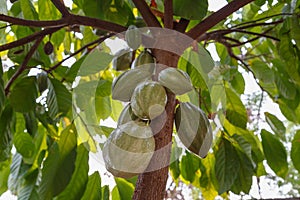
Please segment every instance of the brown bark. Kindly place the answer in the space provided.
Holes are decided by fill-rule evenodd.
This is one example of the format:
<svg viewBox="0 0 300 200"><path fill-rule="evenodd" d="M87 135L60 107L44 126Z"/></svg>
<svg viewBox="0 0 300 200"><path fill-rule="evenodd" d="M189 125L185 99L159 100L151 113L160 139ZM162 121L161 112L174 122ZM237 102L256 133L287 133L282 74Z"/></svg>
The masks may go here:
<svg viewBox="0 0 300 200"><path fill-rule="evenodd" d="M147 169L145 173L139 175L134 194L132 200L159 200L164 198L166 184L168 176L168 170L170 159L171 150L172 142L172 136L174 115L174 111L176 103L175 95L169 92L167 93L168 99L166 107L166 115L159 116L153 123L152 129L154 132L162 126L161 122L165 122L162 129L157 133L155 134L156 150ZM158 63L166 65L170 67L176 67L178 60L178 56L167 52L157 50L153 52L156 58ZM168 117L165 121L164 117Z"/></svg>

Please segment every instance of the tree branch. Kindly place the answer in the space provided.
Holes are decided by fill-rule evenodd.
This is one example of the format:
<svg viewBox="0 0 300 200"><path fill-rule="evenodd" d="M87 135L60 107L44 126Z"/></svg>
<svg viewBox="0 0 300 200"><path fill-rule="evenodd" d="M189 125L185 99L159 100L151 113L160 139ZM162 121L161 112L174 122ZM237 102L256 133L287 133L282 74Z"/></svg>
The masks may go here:
<svg viewBox="0 0 300 200"><path fill-rule="evenodd" d="M41 42L43 40L44 36L39 36L36 40L32 47L31 47L29 51L25 57L23 62L19 69L17 70L9 80L6 86L5 87L5 95L7 96L9 92L10 88L12 84L17 78L26 68L29 61L36 50Z"/></svg>
<svg viewBox="0 0 300 200"><path fill-rule="evenodd" d="M107 35L89 43L83 46L79 49L73 53L56 64L48 69L43 70L46 71L48 73L49 73L56 69L57 68L65 61L76 55L82 51L90 46L94 45L94 44L103 42L106 39L110 37L115 34L111 34Z"/></svg>
<svg viewBox="0 0 300 200"><path fill-rule="evenodd" d="M63 19L57 20L41 21L27 20L14 17L9 16L2 14L0 14L0 21L2 21L10 23L14 25L19 25L31 27L60 27L64 25L67 25L67 22Z"/></svg>
<svg viewBox="0 0 300 200"><path fill-rule="evenodd" d="M35 39L55 32L62 28L63 26L60 27L50 28L45 29L41 31L20 39L6 44L0 46L0 52L6 50L19 46L23 45L32 41Z"/></svg>
<svg viewBox="0 0 300 200"><path fill-rule="evenodd" d="M174 25L174 29L182 33L184 33L190 21L191 20L189 20L182 18L181 18L178 23Z"/></svg>
<svg viewBox="0 0 300 200"><path fill-rule="evenodd" d="M52 2L55 6L61 13L63 17L65 17L71 14L69 12L68 10L64 4L65 3L61 0L51 0Z"/></svg>
<svg viewBox="0 0 300 200"><path fill-rule="evenodd" d="M234 12L246 5L250 3L255 0L234 0L216 12L212 14L203 20L199 23L193 28L189 31L187 33L188 36L194 39L196 39L206 32L208 30L223 20Z"/></svg>
<svg viewBox="0 0 300 200"><path fill-rule="evenodd" d="M160 23L151 11L151 10L147 4L145 0L132 0L136 7L138 9L147 25L150 27L161 27Z"/></svg>
<svg viewBox="0 0 300 200"><path fill-rule="evenodd" d="M164 27L166 28L173 29L173 0L165 0L164 3Z"/></svg>

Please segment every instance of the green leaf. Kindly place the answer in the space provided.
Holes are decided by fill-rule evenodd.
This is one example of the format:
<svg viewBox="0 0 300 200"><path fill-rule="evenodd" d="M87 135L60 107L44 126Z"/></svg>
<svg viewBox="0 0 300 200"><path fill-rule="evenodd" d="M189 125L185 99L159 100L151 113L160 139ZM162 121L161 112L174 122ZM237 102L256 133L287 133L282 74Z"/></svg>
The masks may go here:
<svg viewBox="0 0 300 200"><path fill-rule="evenodd" d="M296 43L298 49L300 49L300 38L299 34L300 30L300 25L297 15L293 15L291 18L291 35L294 40Z"/></svg>
<svg viewBox="0 0 300 200"><path fill-rule="evenodd" d="M271 70L266 63L259 60L254 60L251 64L251 68L253 71L256 77L257 78L264 83L268 84L269 83L273 83L274 81L275 76L273 70Z"/></svg>
<svg viewBox="0 0 300 200"><path fill-rule="evenodd" d="M72 98L71 94L61 82L55 79L48 79L48 87L49 91L47 95L47 101L49 116L53 119L59 115L61 114L65 114L71 109L72 103Z"/></svg>
<svg viewBox="0 0 300 200"><path fill-rule="evenodd" d="M238 173L237 173L240 169L240 163L238 159L235 159L238 157L238 153L234 147L229 141L224 138L223 138L219 145L219 147L216 153L215 154L216 160L215 165L215 169L216 177L218 181L219 185L218 194L222 194L230 189L234 183L238 175Z"/></svg>
<svg viewBox="0 0 300 200"><path fill-rule="evenodd" d="M0 113L1 113L4 107L5 97L4 85L3 76L3 71L2 62L0 58Z"/></svg>
<svg viewBox="0 0 300 200"><path fill-rule="evenodd" d="M245 192L243 193L248 194L251 188L252 182L252 177L254 174L254 169L251 160L250 160L248 155L245 154L240 151L237 151L240 164L240 170L236 173L238 173L238 175L233 185L232 185L231 189L234 193L238 194L241 192Z"/></svg>
<svg viewBox="0 0 300 200"><path fill-rule="evenodd" d="M38 13L36 11L34 6L30 0L20 0L21 4L21 8L25 19L36 20L38 19Z"/></svg>
<svg viewBox="0 0 300 200"><path fill-rule="evenodd" d="M269 132L263 129L261 132L262 144L265 156L268 164L271 168L276 174L284 179L288 173L288 169L287 156L286 150L282 143L272 134Z"/></svg>
<svg viewBox="0 0 300 200"><path fill-rule="evenodd" d="M13 128L15 119L13 113L14 115L12 108L8 105L7 105L1 114L0 119L0 162L7 160L10 157L11 153L13 133Z"/></svg>
<svg viewBox="0 0 300 200"><path fill-rule="evenodd" d="M294 137L292 141L291 158L294 166L298 171L300 174L300 156L299 158L300 152L300 131L297 131L297 132Z"/></svg>
<svg viewBox="0 0 300 200"><path fill-rule="evenodd" d="M0 162L0 196L5 192L7 191L8 187L8 179L10 172L11 159L9 159L3 162Z"/></svg>
<svg viewBox="0 0 300 200"><path fill-rule="evenodd" d="M8 187L10 191L14 194L18 194L18 191L21 185L24 180L24 177L31 166L26 164L22 161L22 156L18 153L17 153L13 156L12 163L10 169L10 173L8 181Z"/></svg>
<svg viewBox="0 0 300 200"><path fill-rule="evenodd" d="M37 86L36 78L33 76L29 76L31 77L25 77L18 81L14 87L13 88L9 97L10 102L15 111L20 112L24 112L22 113L28 112L34 109L36 105L36 100L38 91Z"/></svg>
<svg viewBox="0 0 300 200"><path fill-rule="evenodd" d="M56 200L72 199L73 200L81 199L82 196L85 190L87 181L88 181L88 177L89 165L88 166L89 153L83 144L81 144L81 145L77 147L77 155L75 163L75 170L70 181L65 190L56 197Z"/></svg>
<svg viewBox="0 0 300 200"><path fill-rule="evenodd" d="M108 185L104 185L102 188L102 200L109 200L109 186Z"/></svg>
<svg viewBox="0 0 300 200"><path fill-rule="evenodd" d="M174 0L173 3L174 16L175 15L176 15L189 20L199 20L203 19L206 15L208 7L208 1L206 0Z"/></svg>
<svg viewBox="0 0 300 200"><path fill-rule="evenodd" d="M171 175L172 176L174 180L178 180L177 179L179 176L181 172L180 169L180 165L179 158L182 152L182 148L180 148L177 146L177 142L174 140L172 144L171 159L171 163L169 168Z"/></svg>
<svg viewBox="0 0 300 200"><path fill-rule="evenodd" d="M288 78L279 74L277 74L275 78L275 82L278 89L281 95L285 98L291 100L295 99L297 92L296 88L294 84L290 82Z"/></svg>
<svg viewBox="0 0 300 200"><path fill-rule="evenodd" d="M88 181L86 188L86 189L82 198L80 199L83 200L98 200L102 199L101 179L99 172L94 172L93 174L89 176Z"/></svg>
<svg viewBox="0 0 300 200"><path fill-rule="evenodd" d="M286 140L285 137L286 129L282 121L280 120L274 115L268 112L265 112L266 121L277 136L281 138L281 139L285 141Z"/></svg>
<svg viewBox="0 0 300 200"><path fill-rule="evenodd" d="M195 179L195 174L196 172L199 168L199 158L196 156L195 156L187 151L186 150L186 155L181 158L180 165L181 176L186 180L190 182L191 184Z"/></svg>
<svg viewBox="0 0 300 200"><path fill-rule="evenodd" d="M113 56L100 50L96 48L96 49L89 54L82 63L78 73L79 76L84 76L93 74L98 73L108 67L109 63L112 61L113 57Z"/></svg>
<svg viewBox="0 0 300 200"><path fill-rule="evenodd" d="M14 144L18 153L19 153L25 158L30 158L34 155L35 151L35 145L33 141L33 139L29 134L25 132L23 132L15 134L14 140Z"/></svg>
<svg viewBox="0 0 300 200"><path fill-rule="evenodd" d="M226 95L226 118L234 125L245 129L248 121L247 114L245 107L240 99L231 89L227 88L225 89Z"/></svg>
<svg viewBox="0 0 300 200"><path fill-rule="evenodd" d="M39 16L39 20L53 20L61 18L61 14L54 5L51 1L43 0L38 0L38 6Z"/></svg>
<svg viewBox="0 0 300 200"><path fill-rule="evenodd" d="M35 187L37 180L39 171L40 170L36 169L35 170L28 172L24 176L24 178L18 190L18 199L23 200L39 199L39 194L36 192Z"/></svg>
<svg viewBox="0 0 300 200"><path fill-rule="evenodd" d="M111 101L111 97L107 96L106 97L96 96L95 98L95 102L96 112L98 119L106 119L111 115L112 109Z"/></svg>
<svg viewBox="0 0 300 200"><path fill-rule="evenodd" d="M134 190L134 186L130 183L124 179L120 178L115 178L116 185L118 189L119 192L120 200L127 200L132 199L133 194Z"/></svg>
<svg viewBox="0 0 300 200"><path fill-rule="evenodd" d="M241 73L238 72L237 71L231 80L230 83L233 89L239 94L243 94L245 89L245 81Z"/></svg>
<svg viewBox="0 0 300 200"><path fill-rule="evenodd" d="M54 142L51 147L48 153L48 156L44 162L42 172L42 177L40 185L38 191L42 199L46 199L51 198L57 195L64 190L67 185L71 179L75 167L76 151L77 139L75 130L74 125L70 125L62 131L60 140L58 142Z"/></svg>

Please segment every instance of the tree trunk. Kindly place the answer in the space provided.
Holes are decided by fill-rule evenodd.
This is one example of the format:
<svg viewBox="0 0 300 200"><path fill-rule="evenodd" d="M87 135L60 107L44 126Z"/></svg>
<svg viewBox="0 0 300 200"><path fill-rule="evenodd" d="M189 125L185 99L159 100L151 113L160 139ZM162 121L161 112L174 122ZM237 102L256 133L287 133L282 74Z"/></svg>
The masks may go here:
<svg viewBox="0 0 300 200"><path fill-rule="evenodd" d="M156 147L155 150L156 150L145 173L139 175L132 200L159 200L164 198L166 187L171 152L174 112L176 104L176 99L174 93L167 92L168 101L166 107L166 113L160 116L151 122L151 127L154 133ZM169 66L170 67L177 67L178 56L169 52L158 50L153 50L154 55L157 59L157 63ZM158 73L161 69L158 69L157 72ZM162 127L160 131L154 131L160 129ZM162 126L162 122L164 123Z"/></svg>

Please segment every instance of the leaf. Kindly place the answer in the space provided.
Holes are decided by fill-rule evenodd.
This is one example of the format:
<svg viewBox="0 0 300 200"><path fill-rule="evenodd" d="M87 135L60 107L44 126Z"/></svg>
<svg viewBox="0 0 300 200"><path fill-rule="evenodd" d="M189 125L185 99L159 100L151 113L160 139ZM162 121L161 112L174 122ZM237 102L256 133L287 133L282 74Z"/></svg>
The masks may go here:
<svg viewBox="0 0 300 200"><path fill-rule="evenodd" d="M51 1L43 0L38 0L38 6L39 16L39 20L53 20L61 18L61 14L54 5Z"/></svg>
<svg viewBox="0 0 300 200"><path fill-rule="evenodd" d="M76 148L77 140L74 125L70 125L65 128L61 134L61 138L58 142L54 142L49 150L48 155L46 159L43 164L42 175L41 182L38 191L42 199L46 199L51 198L57 195L64 190L67 185L71 179L71 177L74 171L75 166L76 152Z"/></svg>
<svg viewBox="0 0 300 200"><path fill-rule="evenodd" d="M3 71L2 62L0 58L0 113L1 113L4 107L5 97L4 85L3 76Z"/></svg>
<svg viewBox="0 0 300 200"><path fill-rule="evenodd" d="M297 92L296 88L294 84L290 82L288 78L284 76L280 76L278 73L275 78L275 82L278 89L280 93L284 98L292 100L295 99Z"/></svg>
<svg viewBox="0 0 300 200"><path fill-rule="evenodd" d="M180 165L181 176L186 180L190 182L191 184L195 179L195 174L196 172L199 168L199 158L195 156L187 151L186 150L186 155L181 158Z"/></svg>
<svg viewBox="0 0 300 200"><path fill-rule="evenodd" d="M232 144L227 140L223 138L219 145L219 147L216 153L215 154L216 158L215 167L216 178L217 178L219 185L219 189L217 193L222 194L230 189L234 183L238 175L236 172L240 170L240 163L238 159L237 161L238 154L236 150Z"/></svg>
<svg viewBox="0 0 300 200"><path fill-rule="evenodd" d="M284 146L283 145L274 135L267 131L263 129L261 132L262 144L265 156L268 164L271 168L276 174L284 179L286 176L288 172L287 154Z"/></svg>
<svg viewBox="0 0 300 200"><path fill-rule="evenodd" d="M119 192L120 200L127 200L132 199L133 194L134 190L134 186L130 183L124 179L120 178L115 178L116 186L117 187Z"/></svg>
<svg viewBox="0 0 300 200"><path fill-rule="evenodd" d="M21 7L23 15L25 19L36 20L38 19L38 14L35 9L31 1L29 0L20 0L21 4Z"/></svg>
<svg viewBox="0 0 300 200"><path fill-rule="evenodd" d="M113 57L113 56L100 50L96 48L85 58L85 59L82 63L78 73L79 76L85 76L97 73L103 70L108 67L109 63L112 61Z"/></svg>
<svg viewBox="0 0 300 200"><path fill-rule="evenodd" d="M69 183L62 193L59 194L56 198L56 200L73 199L71 200L81 199L82 196L85 190L87 181L88 181L88 176L89 166L88 161L89 157L89 153L83 144L81 144L81 145L77 147L77 154L75 164L75 170Z"/></svg>
<svg viewBox="0 0 300 200"><path fill-rule="evenodd" d="M14 140L14 144L18 153L19 153L25 158L30 158L34 155L35 151L35 145L33 141L33 139L28 133L24 132L20 132L20 133L15 134Z"/></svg>
<svg viewBox="0 0 300 200"><path fill-rule="evenodd" d="M271 70L266 63L259 60L254 60L251 64L251 68L253 71L256 77L257 78L264 83L273 83L275 78L273 70Z"/></svg>
<svg viewBox="0 0 300 200"><path fill-rule="evenodd" d="M299 158L300 152L300 131L297 131L297 132L294 137L292 141L291 156L292 161L294 166L298 171L300 174L300 156Z"/></svg>
<svg viewBox="0 0 300 200"><path fill-rule="evenodd" d="M245 129L247 124L248 119L247 118L247 113L245 107L240 99L231 89L227 88L225 89L226 95L226 118L234 125Z"/></svg>
<svg viewBox="0 0 300 200"><path fill-rule="evenodd" d="M174 16L175 15L176 15L189 20L199 20L203 19L206 15L208 7L208 1L206 0L174 0L173 3Z"/></svg>
<svg viewBox="0 0 300 200"><path fill-rule="evenodd" d="M28 112L34 109L36 105L36 100L38 91L37 86L36 79L33 75L29 77L25 77L18 81L14 87L13 88L9 97L10 102L15 111L20 112L24 112L22 113Z"/></svg>
<svg viewBox="0 0 300 200"><path fill-rule="evenodd" d="M298 49L300 49L300 38L299 34L300 30L300 24L297 16L295 15L294 14L291 18L291 32L292 40L293 38L296 43Z"/></svg>
<svg viewBox="0 0 300 200"><path fill-rule="evenodd" d="M285 137L286 129L282 121L280 120L274 115L268 112L265 112L266 121L270 127L274 132L277 136L278 136L283 140L285 141L286 140Z"/></svg>
<svg viewBox="0 0 300 200"><path fill-rule="evenodd" d="M60 114L65 114L71 109L72 103L72 98L71 94L61 82L55 79L48 79L48 87L49 91L47 95L47 101L49 116L53 119L59 115Z"/></svg>
<svg viewBox="0 0 300 200"><path fill-rule="evenodd" d="M13 157L11 166L10 167L10 173L8 181L8 187L11 192L16 195L17 193L18 195L18 191L21 184L24 179L24 175L26 174L30 167L31 166L26 164L22 161L22 157L20 154L16 153Z"/></svg>
<svg viewBox="0 0 300 200"><path fill-rule="evenodd" d="M36 181L37 183L38 174L39 170L37 169L34 170L29 172L28 171L24 177L24 178L18 190L18 199L23 200L39 199L39 195L37 193L35 189Z"/></svg>
<svg viewBox="0 0 300 200"><path fill-rule="evenodd" d="M111 98L108 96L104 97L98 96L95 97L95 102L96 112L98 119L107 119L110 115L112 111Z"/></svg>
<svg viewBox="0 0 300 200"><path fill-rule="evenodd" d="M83 200L98 200L102 199L101 179L99 172L94 172L93 174L89 176L88 181L86 188L86 189L82 198L80 199Z"/></svg>
<svg viewBox="0 0 300 200"><path fill-rule="evenodd" d="M170 161L171 163L169 168L171 175L174 180L177 180L181 172L180 169L180 165L179 158L182 152L182 148L180 148L177 146L177 142L175 141L173 141L172 146L171 157Z"/></svg>
<svg viewBox="0 0 300 200"><path fill-rule="evenodd" d="M109 200L109 186L108 185L104 185L102 188L102 200Z"/></svg>
<svg viewBox="0 0 300 200"><path fill-rule="evenodd" d="M11 153L13 132L13 127L15 123L14 115L12 108L8 105L7 105L1 114L0 119L0 162L7 160L10 157Z"/></svg>
<svg viewBox="0 0 300 200"><path fill-rule="evenodd" d="M8 187L8 178L10 173L10 169L11 159L9 159L3 162L0 162L0 196L5 192L7 191Z"/></svg>
<svg viewBox="0 0 300 200"><path fill-rule="evenodd" d="M251 188L252 184L252 177L254 174L254 169L251 161L248 156L240 151L237 151L238 155L238 157L240 164L240 170L236 173L238 173L238 175L234 183L231 188L231 189L234 193L238 194L241 192L245 192L243 193L248 194Z"/></svg>

